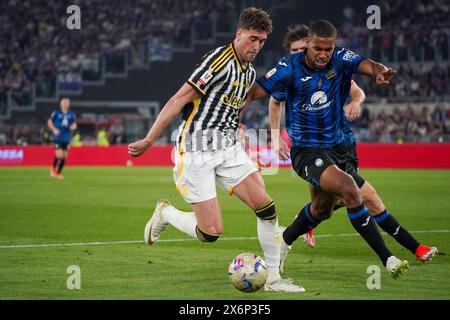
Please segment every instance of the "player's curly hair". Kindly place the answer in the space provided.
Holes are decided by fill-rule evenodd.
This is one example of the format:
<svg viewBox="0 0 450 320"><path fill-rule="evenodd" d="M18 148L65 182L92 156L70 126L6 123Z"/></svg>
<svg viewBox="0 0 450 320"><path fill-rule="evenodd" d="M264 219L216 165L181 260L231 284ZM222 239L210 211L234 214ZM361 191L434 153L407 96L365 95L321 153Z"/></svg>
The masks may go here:
<svg viewBox="0 0 450 320"><path fill-rule="evenodd" d="M238 28L247 29L247 30L251 29L255 29L259 31L267 32L268 34L272 32L272 21L269 14L265 11L263 9L259 9L255 7L250 7L245 9L241 12L237 26Z"/></svg>
<svg viewBox="0 0 450 320"><path fill-rule="evenodd" d="M287 32L284 37L283 40L283 46L289 50L290 49L290 45L294 42L308 37L308 33L309 27L304 24L292 24L287 28Z"/></svg>

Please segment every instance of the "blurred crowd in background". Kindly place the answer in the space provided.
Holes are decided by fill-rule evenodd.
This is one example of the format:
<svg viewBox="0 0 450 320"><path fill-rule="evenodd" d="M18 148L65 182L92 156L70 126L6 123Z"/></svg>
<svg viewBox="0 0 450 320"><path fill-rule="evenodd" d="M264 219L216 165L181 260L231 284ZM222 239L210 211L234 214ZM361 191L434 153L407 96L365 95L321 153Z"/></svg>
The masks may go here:
<svg viewBox="0 0 450 320"><path fill-rule="evenodd" d="M252 5L267 7L283 1L191 0L135 0L131 6L126 0L99 0L58 1L34 0L5 0L0 2L0 107L0 117L7 114L8 103L13 106L30 105L34 98L54 98L57 92L75 92L80 89L84 81L98 81L104 72L123 73L128 59L137 68L147 65L149 61L170 61L174 49L191 47L193 39L202 40L211 38L214 32L229 32L235 29L234 21L241 8ZM357 137L363 141L401 142L406 141L449 141L450 115L449 105L444 101L450 101L450 2L442 0L401 0L397 1L373 1L381 7L383 29L368 32L366 25L367 14L348 7L344 9L337 25L339 33L338 43L360 54L394 67L397 71L394 83L386 88L378 88L371 78L358 76L355 80L366 93L368 102L364 108L362 118L353 123ZM9 125L0 123L0 144L48 144L48 132L43 124ZM248 111L244 119L249 128L268 128L266 99ZM66 17L58 14L75 2L83 11L83 28L76 33L70 33L66 27ZM269 67L285 53L280 46L279 50L262 50L264 65L262 69ZM389 112L377 110L375 104L387 99L391 102L403 102L409 104L404 108L391 108ZM109 143L127 143L126 138L117 138L117 126L104 126ZM98 124L93 132L100 130ZM88 5L90 10L83 10Z"/></svg>

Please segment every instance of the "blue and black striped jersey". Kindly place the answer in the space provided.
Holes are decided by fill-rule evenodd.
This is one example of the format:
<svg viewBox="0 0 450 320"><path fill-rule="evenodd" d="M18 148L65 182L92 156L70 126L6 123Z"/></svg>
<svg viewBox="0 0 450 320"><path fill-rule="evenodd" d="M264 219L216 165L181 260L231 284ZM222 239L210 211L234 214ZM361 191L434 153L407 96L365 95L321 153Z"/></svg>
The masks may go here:
<svg viewBox="0 0 450 320"><path fill-rule="evenodd" d="M71 139L71 135L70 126L75 122L76 118L75 113L71 112L64 113L59 110L54 110L49 118L53 121L54 126L61 132L57 137L53 132L52 137L53 141L58 142L70 143Z"/></svg>
<svg viewBox="0 0 450 320"><path fill-rule="evenodd" d="M304 57L307 52L297 53L283 57L274 68L258 79L257 83L269 94L284 92L286 105L286 127L292 141L292 145L313 148L329 148L341 142L345 138L341 129L344 116L343 106L349 95L352 75L358 71L359 64L364 58L345 48L337 46L334 50L331 60L325 68L320 70L312 69L305 64Z"/></svg>

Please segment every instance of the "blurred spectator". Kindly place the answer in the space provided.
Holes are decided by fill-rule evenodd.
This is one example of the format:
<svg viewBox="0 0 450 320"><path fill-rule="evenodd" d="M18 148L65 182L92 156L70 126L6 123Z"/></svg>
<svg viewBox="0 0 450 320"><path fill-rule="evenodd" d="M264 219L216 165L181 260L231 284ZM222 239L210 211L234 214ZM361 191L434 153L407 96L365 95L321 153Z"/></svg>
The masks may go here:
<svg viewBox="0 0 450 320"><path fill-rule="evenodd" d="M125 129L121 121L122 120L115 120L110 128L110 140L111 144L113 144L117 145L125 143Z"/></svg>
<svg viewBox="0 0 450 320"><path fill-rule="evenodd" d="M76 147L81 147L83 145L82 142L81 136L79 132L79 130L76 130L72 137L71 144L71 146Z"/></svg>
<svg viewBox="0 0 450 320"><path fill-rule="evenodd" d="M48 145L52 144L51 132L49 130L47 126L46 126L39 128L40 141L42 145Z"/></svg>
<svg viewBox="0 0 450 320"><path fill-rule="evenodd" d="M170 59L171 50L170 43L172 38L178 35L185 39L178 44L190 46L191 29L196 25L199 37L206 39L212 36L214 12L234 8L233 0L223 0L219 2L212 0L135 0L131 6L127 0L77 0L76 5L90 10L83 10L82 26L81 30L71 31L65 28L65 19L61 15L73 1L65 0L51 2L44 0L0 0L0 65L2 84L7 91L11 90L15 92L14 99L17 105L28 104L28 96L19 94L25 89L28 93L31 83L36 82L36 96L41 97L54 97L57 85L61 90L80 90L82 77L87 80L100 80L100 57L105 56L106 70L110 72L119 73L125 72L125 58L130 51L140 64L146 55L144 47L152 39L159 39L150 45L153 59Z"/></svg>
<svg viewBox="0 0 450 320"><path fill-rule="evenodd" d="M104 127L102 127L97 131L96 140L96 145L98 146L105 147L109 146L109 143L108 134Z"/></svg>

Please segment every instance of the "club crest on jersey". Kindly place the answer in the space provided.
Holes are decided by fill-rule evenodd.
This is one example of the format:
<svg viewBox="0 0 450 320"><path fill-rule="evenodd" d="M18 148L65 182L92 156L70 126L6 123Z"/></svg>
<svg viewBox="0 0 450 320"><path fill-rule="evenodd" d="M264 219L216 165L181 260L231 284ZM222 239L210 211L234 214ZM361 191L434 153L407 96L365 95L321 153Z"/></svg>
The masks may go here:
<svg viewBox="0 0 450 320"><path fill-rule="evenodd" d="M323 104L327 102L327 97L324 91L318 91L314 93L311 98L311 104L314 105L319 105Z"/></svg>
<svg viewBox="0 0 450 320"><path fill-rule="evenodd" d="M335 77L336 75L335 71L333 70L329 70L326 74L326 78L329 80Z"/></svg>
<svg viewBox="0 0 450 320"><path fill-rule="evenodd" d="M270 78L277 70L278 69L274 68L272 69L265 74L264 77L266 79Z"/></svg>
<svg viewBox="0 0 450 320"><path fill-rule="evenodd" d="M204 86L207 84L212 77L213 75L213 70L211 69L207 69L199 79L198 81L199 83L200 84Z"/></svg>

